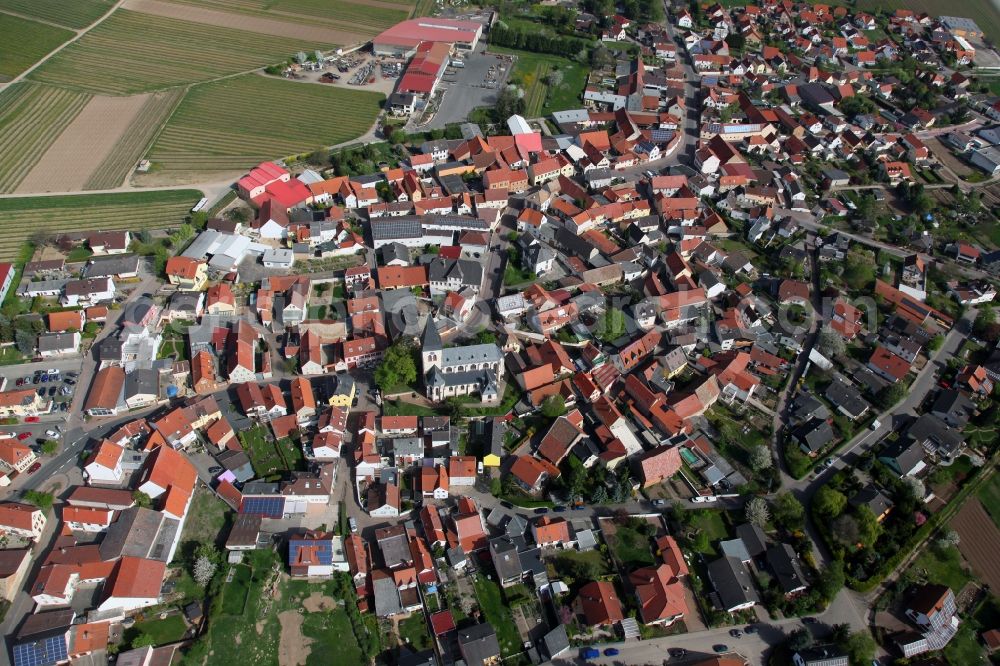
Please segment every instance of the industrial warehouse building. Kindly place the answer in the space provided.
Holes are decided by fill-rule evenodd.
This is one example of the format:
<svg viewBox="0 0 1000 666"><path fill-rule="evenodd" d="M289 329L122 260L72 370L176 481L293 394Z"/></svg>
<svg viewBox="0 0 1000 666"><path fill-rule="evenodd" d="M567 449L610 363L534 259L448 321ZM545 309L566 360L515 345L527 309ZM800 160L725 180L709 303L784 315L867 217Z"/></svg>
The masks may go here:
<svg viewBox="0 0 1000 666"><path fill-rule="evenodd" d="M465 21L442 18L416 18L399 23L376 36L372 41L373 52L377 55L384 55L401 58L413 56L422 42L453 44L458 50L470 50L474 49L482 35L483 24L473 21Z"/></svg>

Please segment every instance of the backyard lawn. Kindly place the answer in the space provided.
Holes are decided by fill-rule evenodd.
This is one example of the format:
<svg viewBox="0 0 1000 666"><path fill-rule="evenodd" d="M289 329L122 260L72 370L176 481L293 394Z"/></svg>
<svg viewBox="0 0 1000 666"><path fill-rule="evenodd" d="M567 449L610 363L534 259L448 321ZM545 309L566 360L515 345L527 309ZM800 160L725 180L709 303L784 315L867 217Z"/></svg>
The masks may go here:
<svg viewBox="0 0 1000 666"><path fill-rule="evenodd" d="M587 78L587 67L568 59L556 56L490 46L490 52L515 55L517 59L511 73L511 81L520 85L525 89L526 117L539 117L557 111L582 107L581 97ZM553 76L560 80L556 85L550 85Z"/></svg>
<svg viewBox="0 0 1000 666"><path fill-rule="evenodd" d="M919 555L910 570L925 578L931 583L947 585L957 594L972 578L969 572L964 569L960 551L955 547L950 547L945 551L932 547L928 547Z"/></svg>
<svg viewBox="0 0 1000 666"><path fill-rule="evenodd" d="M422 610L412 614L407 618L399 622L399 630L400 638L411 646L414 650L421 651L431 647L431 641L424 616Z"/></svg>
<svg viewBox="0 0 1000 666"><path fill-rule="evenodd" d="M477 597L481 609L487 621L491 623L496 632L502 656L506 657L519 652L521 647L519 633L511 615L509 607L505 604L499 586L494 582L482 576L477 576L474 583Z"/></svg>
<svg viewBox="0 0 1000 666"><path fill-rule="evenodd" d="M236 565L233 571L233 578L222 587L221 612L226 615L233 616L239 616L243 614L252 577L253 570L247 565ZM221 575L228 576L228 570Z"/></svg>
<svg viewBox="0 0 1000 666"><path fill-rule="evenodd" d="M153 645L162 645L179 641L184 635L188 626L180 613L174 613L163 619L152 619L137 623L126 631L123 638L126 642L130 643L140 636L148 636L153 639Z"/></svg>
<svg viewBox="0 0 1000 666"><path fill-rule="evenodd" d="M228 506L211 492L199 486L195 491L180 543L191 541L198 544L205 543L217 544L221 542L229 511Z"/></svg>
<svg viewBox="0 0 1000 666"><path fill-rule="evenodd" d="M655 559L651 547L650 537L630 525L616 525L614 535L605 537L616 559L629 569L655 564Z"/></svg>
<svg viewBox="0 0 1000 666"><path fill-rule="evenodd" d="M285 461L278 449L276 444L271 441L264 427L256 426L239 434L238 437L244 449L250 458L253 469L258 477L267 477L295 467L286 467Z"/></svg>

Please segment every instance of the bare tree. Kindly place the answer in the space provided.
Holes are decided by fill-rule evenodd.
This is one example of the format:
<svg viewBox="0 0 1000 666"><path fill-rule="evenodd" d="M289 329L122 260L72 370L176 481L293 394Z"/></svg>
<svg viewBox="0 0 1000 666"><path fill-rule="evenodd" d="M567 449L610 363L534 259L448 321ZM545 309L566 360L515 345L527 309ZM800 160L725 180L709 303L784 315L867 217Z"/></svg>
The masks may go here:
<svg viewBox="0 0 1000 666"><path fill-rule="evenodd" d="M960 542L960 535L954 530L949 529L942 533L936 543L939 549L943 550L947 550L948 548L957 546Z"/></svg>
<svg viewBox="0 0 1000 666"><path fill-rule="evenodd" d="M770 517L770 510L765 499L758 497L750 499L746 506L745 513L747 521L756 526L763 527L768 521Z"/></svg>

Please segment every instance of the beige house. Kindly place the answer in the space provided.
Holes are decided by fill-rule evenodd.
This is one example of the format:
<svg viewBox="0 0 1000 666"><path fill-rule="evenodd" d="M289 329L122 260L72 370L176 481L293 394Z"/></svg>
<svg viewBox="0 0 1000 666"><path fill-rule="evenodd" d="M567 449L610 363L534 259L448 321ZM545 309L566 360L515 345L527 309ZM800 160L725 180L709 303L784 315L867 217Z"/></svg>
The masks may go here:
<svg viewBox="0 0 1000 666"><path fill-rule="evenodd" d="M26 445L12 437L0 440L0 470L7 472L12 472L23 473L27 469L36 461L36 457L33 451Z"/></svg>
<svg viewBox="0 0 1000 666"><path fill-rule="evenodd" d="M13 535L29 539L37 542L40 538L46 523L46 518L40 509L32 505L13 502L2 502L0 506L0 533Z"/></svg>
<svg viewBox="0 0 1000 666"><path fill-rule="evenodd" d="M36 416L43 411L45 402L32 388L15 390L0 392L0 418L15 417Z"/></svg>

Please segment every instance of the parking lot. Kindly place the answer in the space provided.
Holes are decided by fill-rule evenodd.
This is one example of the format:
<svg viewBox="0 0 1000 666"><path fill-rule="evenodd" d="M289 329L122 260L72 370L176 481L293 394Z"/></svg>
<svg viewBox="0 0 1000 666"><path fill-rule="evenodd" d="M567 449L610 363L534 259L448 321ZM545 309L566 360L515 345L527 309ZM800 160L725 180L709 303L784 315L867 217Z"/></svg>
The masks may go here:
<svg viewBox="0 0 1000 666"><path fill-rule="evenodd" d="M506 84L512 65L510 57L484 53L480 48L474 52L466 53L463 60L465 66L460 68L449 67L438 88L444 95L440 98L439 107L432 120L420 129L437 129L453 123L465 122L469 113L475 108L493 105L496 101L499 91Z"/></svg>

